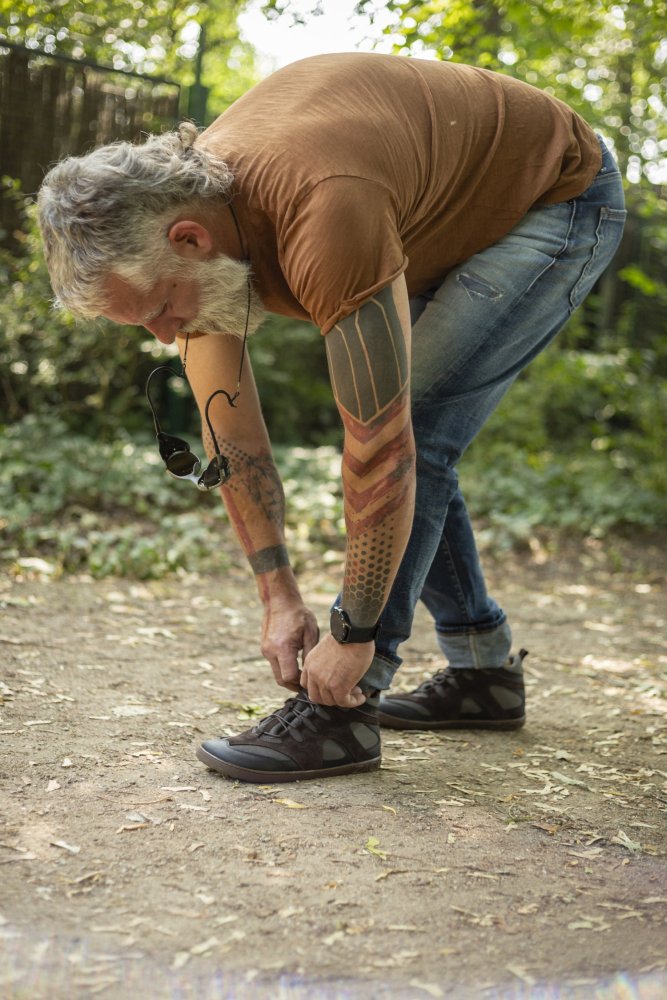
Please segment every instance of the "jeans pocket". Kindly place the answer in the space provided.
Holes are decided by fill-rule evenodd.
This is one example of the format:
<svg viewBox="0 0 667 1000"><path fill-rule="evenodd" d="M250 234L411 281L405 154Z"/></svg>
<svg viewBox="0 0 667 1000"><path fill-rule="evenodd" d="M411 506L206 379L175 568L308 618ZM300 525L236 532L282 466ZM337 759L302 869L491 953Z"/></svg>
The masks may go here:
<svg viewBox="0 0 667 1000"><path fill-rule="evenodd" d="M602 206L600 210L594 243L590 257L586 263L579 278L570 292L570 303L571 311L575 310L584 300L613 258L617 250L621 239L627 216L627 210Z"/></svg>

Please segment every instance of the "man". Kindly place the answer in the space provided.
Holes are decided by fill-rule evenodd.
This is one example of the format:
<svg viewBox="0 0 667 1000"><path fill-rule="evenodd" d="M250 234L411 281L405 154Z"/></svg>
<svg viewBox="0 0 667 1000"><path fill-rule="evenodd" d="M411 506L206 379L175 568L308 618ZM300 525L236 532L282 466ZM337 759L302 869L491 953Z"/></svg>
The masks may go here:
<svg viewBox="0 0 667 1000"><path fill-rule="evenodd" d="M454 466L523 367L551 340L611 260L621 236L624 216L620 174L601 140L564 103L510 78L467 66L380 55L344 54L310 58L282 69L241 98L200 136L191 125L136 147L121 143L57 165L46 177L39 198L41 225L54 291L74 313L145 325L164 344L178 343L202 414L208 454L226 454L232 475L221 494L254 573L264 607L262 647L278 683L296 693L281 709L239 737L206 740L197 754L206 765L231 777L264 783L372 770L380 764L379 723L395 728L518 727L524 722L523 651L510 656L511 632L502 609L488 596ZM283 497L252 378L238 339L260 323L263 309L316 323L324 336L333 392L345 430L342 466L347 542L344 585L322 638L290 568L283 535ZM434 617L436 638L448 665L412 693L383 697L400 662L397 649L410 632L415 604L420 597ZM238 395L215 398L240 365Z"/></svg>

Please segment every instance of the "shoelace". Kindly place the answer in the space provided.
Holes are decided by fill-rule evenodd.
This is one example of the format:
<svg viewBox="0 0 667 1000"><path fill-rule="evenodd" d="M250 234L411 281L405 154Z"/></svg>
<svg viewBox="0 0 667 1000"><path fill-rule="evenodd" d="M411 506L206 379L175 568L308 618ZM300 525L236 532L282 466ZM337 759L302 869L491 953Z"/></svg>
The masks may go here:
<svg viewBox="0 0 667 1000"><path fill-rule="evenodd" d="M427 694L439 687L449 686L459 691L459 679L469 681L474 680L477 674L478 681L481 671L477 668L457 668L445 667L420 684L416 691ZM499 680L501 686L511 687L512 682L505 676ZM522 661L527 654L524 649L518 654ZM488 680L487 674L480 675ZM495 670L501 670L504 668L491 668ZM516 678L520 680L520 674Z"/></svg>
<svg viewBox="0 0 667 1000"><path fill-rule="evenodd" d="M312 731L316 731L316 727L311 720L312 715L317 715L328 720L329 716L324 708L306 699L302 696L288 699L281 708L260 721L254 729L255 733L276 736L284 735L291 729L297 730L304 725Z"/></svg>
<svg viewBox="0 0 667 1000"><path fill-rule="evenodd" d="M455 675L457 671L447 667L435 673L432 677L427 679L418 686L417 691L425 694L439 687L450 686L458 690L458 684Z"/></svg>

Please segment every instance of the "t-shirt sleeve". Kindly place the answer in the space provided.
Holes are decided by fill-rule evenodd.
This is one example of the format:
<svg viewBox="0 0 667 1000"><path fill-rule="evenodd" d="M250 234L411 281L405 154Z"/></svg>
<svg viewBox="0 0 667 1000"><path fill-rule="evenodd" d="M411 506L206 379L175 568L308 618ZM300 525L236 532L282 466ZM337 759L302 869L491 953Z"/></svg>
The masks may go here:
<svg viewBox="0 0 667 1000"><path fill-rule="evenodd" d="M282 270L293 294L325 335L341 318L351 313L363 302L403 273L408 264L398 230L396 212L389 192L378 182L346 176L329 178L316 186L295 208L280 235L279 249Z"/></svg>

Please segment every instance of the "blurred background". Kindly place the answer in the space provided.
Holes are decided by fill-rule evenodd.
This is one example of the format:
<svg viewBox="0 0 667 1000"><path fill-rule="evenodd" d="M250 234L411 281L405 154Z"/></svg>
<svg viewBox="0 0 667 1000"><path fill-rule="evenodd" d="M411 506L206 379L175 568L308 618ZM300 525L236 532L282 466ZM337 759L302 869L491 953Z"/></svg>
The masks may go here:
<svg viewBox="0 0 667 1000"><path fill-rule="evenodd" d="M239 558L220 501L167 478L158 459L143 387L152 365L175 357L142 329L78 322L54 310L34 220L34 195L49 164L116 139L138 140L188 117L204 127L253 84L281 65L317 52L361 49L472 63L525 80L562 98L584 116L613 148L625 179L629 219L622 246L612 267L557 340L523 375L461 463L461 480L484 547L499 554L523 545L545 560L566 542L640 546L661 537L667 521L667 39L666 0L429 0L360 0L270 0L263 2L151 0L0 0L0 517L2 566L10 572L125 574L148 578L174 572L221 570ZM340 556L342 505L339 482L340 424L330 395L322 340L315 327L272 317L249 347L288 496L288 533L298 568L315 555L335 562ZM160 404L164 426L199 443L198 416L186 385L177 377L165 384Z"/></svg>

